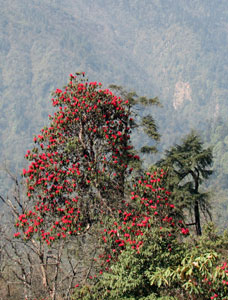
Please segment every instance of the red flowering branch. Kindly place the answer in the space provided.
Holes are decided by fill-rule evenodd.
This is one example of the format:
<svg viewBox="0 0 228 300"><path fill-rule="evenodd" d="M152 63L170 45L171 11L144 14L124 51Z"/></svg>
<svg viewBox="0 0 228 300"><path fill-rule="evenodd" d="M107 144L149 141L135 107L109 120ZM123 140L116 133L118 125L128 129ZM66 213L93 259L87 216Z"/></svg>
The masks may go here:
<svg viewBox="0 0 228 300"><path fill-rule="evenodd" d="M57 238L64 238L68 235L77 234L90 227L92 223L96 222L104 211L112 213L113 208L121 207L121 202L117 201L124 196L126 178L130 171L128 166L131 161L139 159L131 153L130 134L133 120L130 116L129 103L114 95L107 89L101 89L101 83L88 82L82 73L75 76L71 74L68 85L62 90L58 89L54 92L52 100L53 106L58 109L54 114L49 116L50 120L49 126L42 129L40 134L34 137L35 146L32 150L28 150L25 156L30 162L28 168L23 170L23 175L26 179L27 187L27 195L31 202L35 204L33 209L21 215L16 225L21 230L16 233L16 238L23 232L26 239L31 238L35 233L49 244Z"/></svg>
<svg viewBox="0 0 228 300"><path fill-rule="evenodd" d="M102 254L100 254L98 261L101 267L101 274L113 263L118 260L118 255L130 247L138 253L143 245L146 238L147 241L151 228L160 228L161 237L166 241L167 247L166 251L172 251L172 240L183 235L188 235L189 231L184 225L183 221L176 212L174 205L169 202L169 198L170 192L165 189L164 186L165 174L163 170L158 170L153 173L149 173L134 182L131 194L131 198L127 201L124 201L124 209L116 211L115 218L110 219L109 226L104 229L101 234L102 241L105 246Z"/></svg>

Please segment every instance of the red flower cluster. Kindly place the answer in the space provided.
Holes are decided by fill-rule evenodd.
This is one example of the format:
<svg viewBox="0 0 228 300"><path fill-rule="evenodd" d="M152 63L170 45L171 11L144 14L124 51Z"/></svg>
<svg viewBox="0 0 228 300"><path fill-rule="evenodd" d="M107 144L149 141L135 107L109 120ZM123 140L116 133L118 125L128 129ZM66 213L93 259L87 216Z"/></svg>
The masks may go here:
<svg viewBox="0 0 228 300"><path fill-rule="evenodd" d="M45 240L48 244L58 238L71 234L76 234L86 226L103 208L104 203L108 206L116 205L117 201L115 199L123 193L125 177L132 171L128 169L128 162L139 159L131 153L130 134L133 120L130 116L129 103L114 95L107 89L102 90L96 82L88 83L84 78L84 74L77 76L70 75L70 81L63 91L57 88L52 99L53 106L59 109L49 118L51 122L49 126L42 129L40 134L34 137L35 147L24 156L31 162L28 168L23 170L23 175L26 179L27 187L27 195L31 201L32 210L19 218L16 226L21 228L25 238L30 238L35 233Z"/></svg>
<svg viewBox="0 0 228 300"><path fill-rule="evenodd" d="M117 215L111 226L105 229L102 233L103 242L113 246L100 256L100 261L103 268L107 267L112 262L116 260L119 254L125 249L129 247L136 250L136 254L140 252L140 248L143 247L144 240L151 228L152 227L160 228L161 235L167 242L167 251L171 251L172 242L173 236L181 235L181 234L185 235L189 233L188 228L183 227L183 220L180 220L175 213L175 206L169 202L168 196L170 193L163 188L163 183L165 174L163 170L152 173L147 173L146 176L141 178L134 183L131 200L124 202L125 206L124 210L119 210Z"/></svg>

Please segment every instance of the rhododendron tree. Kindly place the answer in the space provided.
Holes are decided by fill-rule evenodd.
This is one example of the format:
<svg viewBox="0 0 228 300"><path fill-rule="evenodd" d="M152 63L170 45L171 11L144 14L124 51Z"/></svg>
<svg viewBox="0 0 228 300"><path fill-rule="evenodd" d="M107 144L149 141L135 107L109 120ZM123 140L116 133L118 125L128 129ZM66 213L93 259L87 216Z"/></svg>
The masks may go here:
<svg viewBox="0 0 228 300"><path fill-rule="evenodd" d="M166 175L163 170L158 170L151 173L147 172L145 175L133 181L131 196L129 201L123 201L125 204L125 208L117 211L113 222L109 222L109 228L105 228L103 233L102 238L105 243L111 243L115 249L114 254L122 251L128 244L139 253L143 245L144 235L148 235L152 227L159 229L162 236L167 241L167 250L171 251L171 245L170 241L175 237L189 234L189 231L184 224L183 220L176 211L175 206L169 202L169 194L171 193L164 188L164 179ZM114 252L112 248L110 252Z"/></svg>
<svg viewBox="0 0 228 300"><path fill-rule="evenodd" d="M11 298L17 300L21 299L34 300L42 300L40 299L53 300L58 299L71 300L71 295L75 285L79 278L85 278L85 270L94 263L90 257L91 252L87 239L87 244L82 246L81 236L72 236L71 239L61 239L50 248L46 243L46 241L41 239L37 240L35 236L28 239L24 240L12 237L15 230L13 225L16 218L28 211L30 203L28 203L26 195L23 192L23 187L14 175L8 172L8 174L12 180L11 184L13 188L6 198L0 195L0 200L3 204L0 216L1 223L0 224L0 241L1 277L0 283L1 297L5 300ZM82 264L82 259L87 259L86 264ZM17 238L21 235L14 233ZM92 245L92 236L89 241ZM90 233L94 231L90 230Z"/></svg>
<svg viewBox="0 0 228 300"><path fill-rule="evenodd" d="M132 172L132 165L141 160L131 145L130 134L135 125L132 115L133 102L115 95L109 89L103 89L100 83L87 81L83 72L71 76L68 85L61 90L57 88L51 99L56 110L50 117L50 124L42 129L40 134L34 137L35 148L27 151L26 157L30 163L23 173L27 188L28 207L19 215L16 224L18 230L15 234L15 238L22 237L24 241L32 242L36 236L42 244L51 246L55 241L58 246L69 236L77 235L78 249L84 254L79 242L92 247L94 251L87 251L86 258L90 263L88 269L79 259L84 276L79 275L78 270L73 269L73 276L68 289L68 299L70 296L72 284L75 284L75 299L92 300L136 299L141 300L164 299L227 299L227 266L223 254L217 252L211 247L201 247L200 241L195 241L189 234L189 230L184 221L183 211L176 207L171 201L170 193L167 189L167 174L161 169L154 169L144 174ZM147 116L142 121L146 133L155 140L159 138L153 119ZM155 148L151 146L141 151L150 154ZM155 102L156 98L148 100L143 98L142 102ZM52 299L56 298L58 293L52 293Z"/></svg>
<svg viewBox="0 0 228 300"><path fill-rule="evenodd" d="M176 266L176 264L181 262L182 257L180 253L184 254L183 248L181 244L177 242L177 239L182 239L189 233L182 220L176 212L175 206L169 202L169 193L164 187L165 179L166 175L163 170L158 170L151 173L147 173L133 182L132 186L131 199L125 202L125 208L116 212L115 218L110 217L109 224L101 233L101 240L103 244L103 249L97 259L97 274L92 274L93 277L91 285L79 285L76 290L75 299L145 299L142 297L150 297L162 294L157 284L151 285L150 274L160 267L166 270L167 266ZM179 253L178 259L177 252Z"/></svg>
<svg viewBox="0 0 228 300"><path fill-rule="evenodd" d="M97 261L101 268L98 273L90 277L92 282L85 284L77 285L74 299L93 300L106 300L123 299L148 300L155 299L166 300L171 299L176 300L189 299L211 299L228 300L228 265L224 260L227 256L227 249L225 245L220 245L220 249L214 250L213 244L209 237L204 236L202 240L189 239L189 235L186 235L186 230L178 218L169 217L174 208L167 205L162 212L163 214L168 213L165 219L158 210L158 214L146 213L148 209L142 209L142 214L135 214L136 210L120 213L121 217L116 219L109 229L104 231L101 235L104 242L112 247L107 247L104 252L98 257ZM140 203L149 204L141 194L137 193ZM224 241L223 237L217 237L217 240ZM150 201L157 199L150 195ZM206 244L203 242L207 240Z"/></svg>
<svg viewBox="0 0 228 300"><path fill-rule="evenodd" d="M114 95L110 90L102 88L100 83L87 81L83 73L75 76L71 74L68 85L62 90L56 89L52 98L53 106L58 109L54 114L49 116L50 120L49 126L42 129L40 134L34 137L35 148L27 151L26 157L30 162L29 168L23 170L23 175L26 179L28 200L36 204L31 210L20 216L16 226L23 229L16 234L18 237L23 230L24 236L27 240L36 233L42 237L48 244L58 238L73 234L78 234L83 230L90 227L92 223L97 221L104 211L111 214L114 209L121 208L122 202L119 200L124 198L125 192L125 180L132 171L128 164L140 158L133 154L130 139L130 134L133 121L131 117L130 105L128 101Z"/></svg>
<svg viewBox="0 0 228 300"><path fill-rule="evenodd" d="M210 240L210 235L197 240L190 238L189 232L175 207L170 201L170 192L165 189L166 183L166 175L163 170L158 170L152 173L148 173L134 181L131 194L131 200L125 202L125 209L117 211L115 218L110 217L109 225L101 233L101 241L103 248L96 260L97 264L97 273L91 272L91 282L86 284L78 284L75 293L74 299L92 300L104 299L108 300L121 299L131 299L144 300L159 299L163 300L170 299L228 299L228 272L227 263L223 261L227 254L226 248L227 238L217 236L216 244Z"/></svg>

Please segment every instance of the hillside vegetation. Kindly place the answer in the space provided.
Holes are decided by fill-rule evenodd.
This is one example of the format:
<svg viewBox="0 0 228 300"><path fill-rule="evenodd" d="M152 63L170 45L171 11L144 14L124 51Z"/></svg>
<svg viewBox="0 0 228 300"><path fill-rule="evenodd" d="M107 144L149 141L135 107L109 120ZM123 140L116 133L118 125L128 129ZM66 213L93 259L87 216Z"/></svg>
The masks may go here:
<svg viewBox="0 0 228 300"><path fill-rule="evenodd" d="M200 132L206 143L214 146L215 175L211 183L217 208L217 215L221 213L220 222L222 227L227 221L227 162L228 150L226 141L227 133L227 97L228 59L227 54L228 38L228 5L226 0L216 1L211 0L207 1L194 0L190 2L166 0L120 0L116 1L106 0L68 0L52 0L40 1L13 0L1 2L0 20L1 24L0 42L0 95L1 99L0 130L1 145L0 150L2 161L7 163L18 174L25 163L23 158L26 148L31 147L32 137L44 123L51 109L50 93L65 80L67 74L77 71L85 71L91 79L101 81L107 86L112 83L125 86L129 90L135 90L139 95L158 96L164 107L151 110L158 124L162 137L159 147L160 153L181 138L193 128ZM1 193L5 193L7 183L2 175ZM135 145L139 148L143 140L133 135Z"/></svg>

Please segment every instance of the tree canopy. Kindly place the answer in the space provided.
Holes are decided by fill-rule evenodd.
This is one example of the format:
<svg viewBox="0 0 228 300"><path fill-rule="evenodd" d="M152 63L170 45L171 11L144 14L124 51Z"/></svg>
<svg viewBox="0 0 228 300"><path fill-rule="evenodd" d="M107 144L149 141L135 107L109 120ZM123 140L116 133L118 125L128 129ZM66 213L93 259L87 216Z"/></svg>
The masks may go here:
<svg viewBox="0 0 228 300"><path fill-rule="evenodd" d="M98 219L104 210L112 212L113 209L121 208L121 202L117 198L124 198L125 182L132 170L128 165L139 157L133 154L130 139L130 134L133 123L131 116L129 101L113 95L110 90L101 88L101 84L96 82L88 82L84 77L84 73L75 75L71 75L68 85L62 90L56 89L52 97L53 106L58 108L53 116L49 115L50 125L42 129L40 134L34 137L35 148L27 151L26 158L31 162L28 168L23 170L23 174L26 179L27 187L27 195L32 203L36 202L35 209L20 217L18 227L27 225L28 229L25 233L27 239L39 229L48 243L58 236L76 233L89 225Z"/></svg>
<svg viewBox="0 0 228 300"><path fill-rule="evenodd" d="M85 244L96 248L90 259L93 263L89 266L84 277L78 276L74 298L83 300L102 299L108 300L121 299L136 300L167 299L227 299L228 283L228 269L226 261L227 235L219 236L212 230L196 240L194 236L189 236L189 228L185 221L184 213L180 213L180 206L172 195L172 189L175 193L179 190L189 197L181 209L194 209L197 235L201 235L199 208L208 210L204 194L200 192L199 186L211 173L212 154L210 148L204 149L201 140L194 132L185 138L182 145L176 145L166 152L166 158L160 162L162 166L134 174L132 165L140 159L131 145L130 133L136 124L132 117L132 102L115 95L108 89L102 89L101 83L87 81L84 73L70 74L69 84L61 90L57 88L53 94L52 103L57 110L49 116L50 124L42 129L40 134L34 137L35 148L27 151L26 157L30 162L28 168L23 170L26 186L28 202L28 209L19 215L16 225L19 231L14 236L29 242L35 237L41 242L41 247L59 245L70 236L82 237ZM153 139L157 136L153 118L147 117L144 124L147 132ZM51 299L56 300L55 286L51 290ZM72 268L74 281L77 272ZM87 239L88 235L95 237L92 241ZM214 241L220 246L217 250L214 246ZM71 292L68 288L68 298Z"/></svg>
<svg viewBox="0 0 228 300"><path fill-rule="evenodd" d="M175 145L165 152L165 157L158 164L163 166L171 173L170 178L167 182L177 205L182 208L186 208L193 213L195 219L194 221L196 228L197 235L201 235L200 210L211 217L211 208L208 199L208 193L199 190L200 186L212 173L211 167L213 162L212 155L212 147L204 148L203 143L199 135L194 132L192 132L185 137L180 145Z"/></svg>

